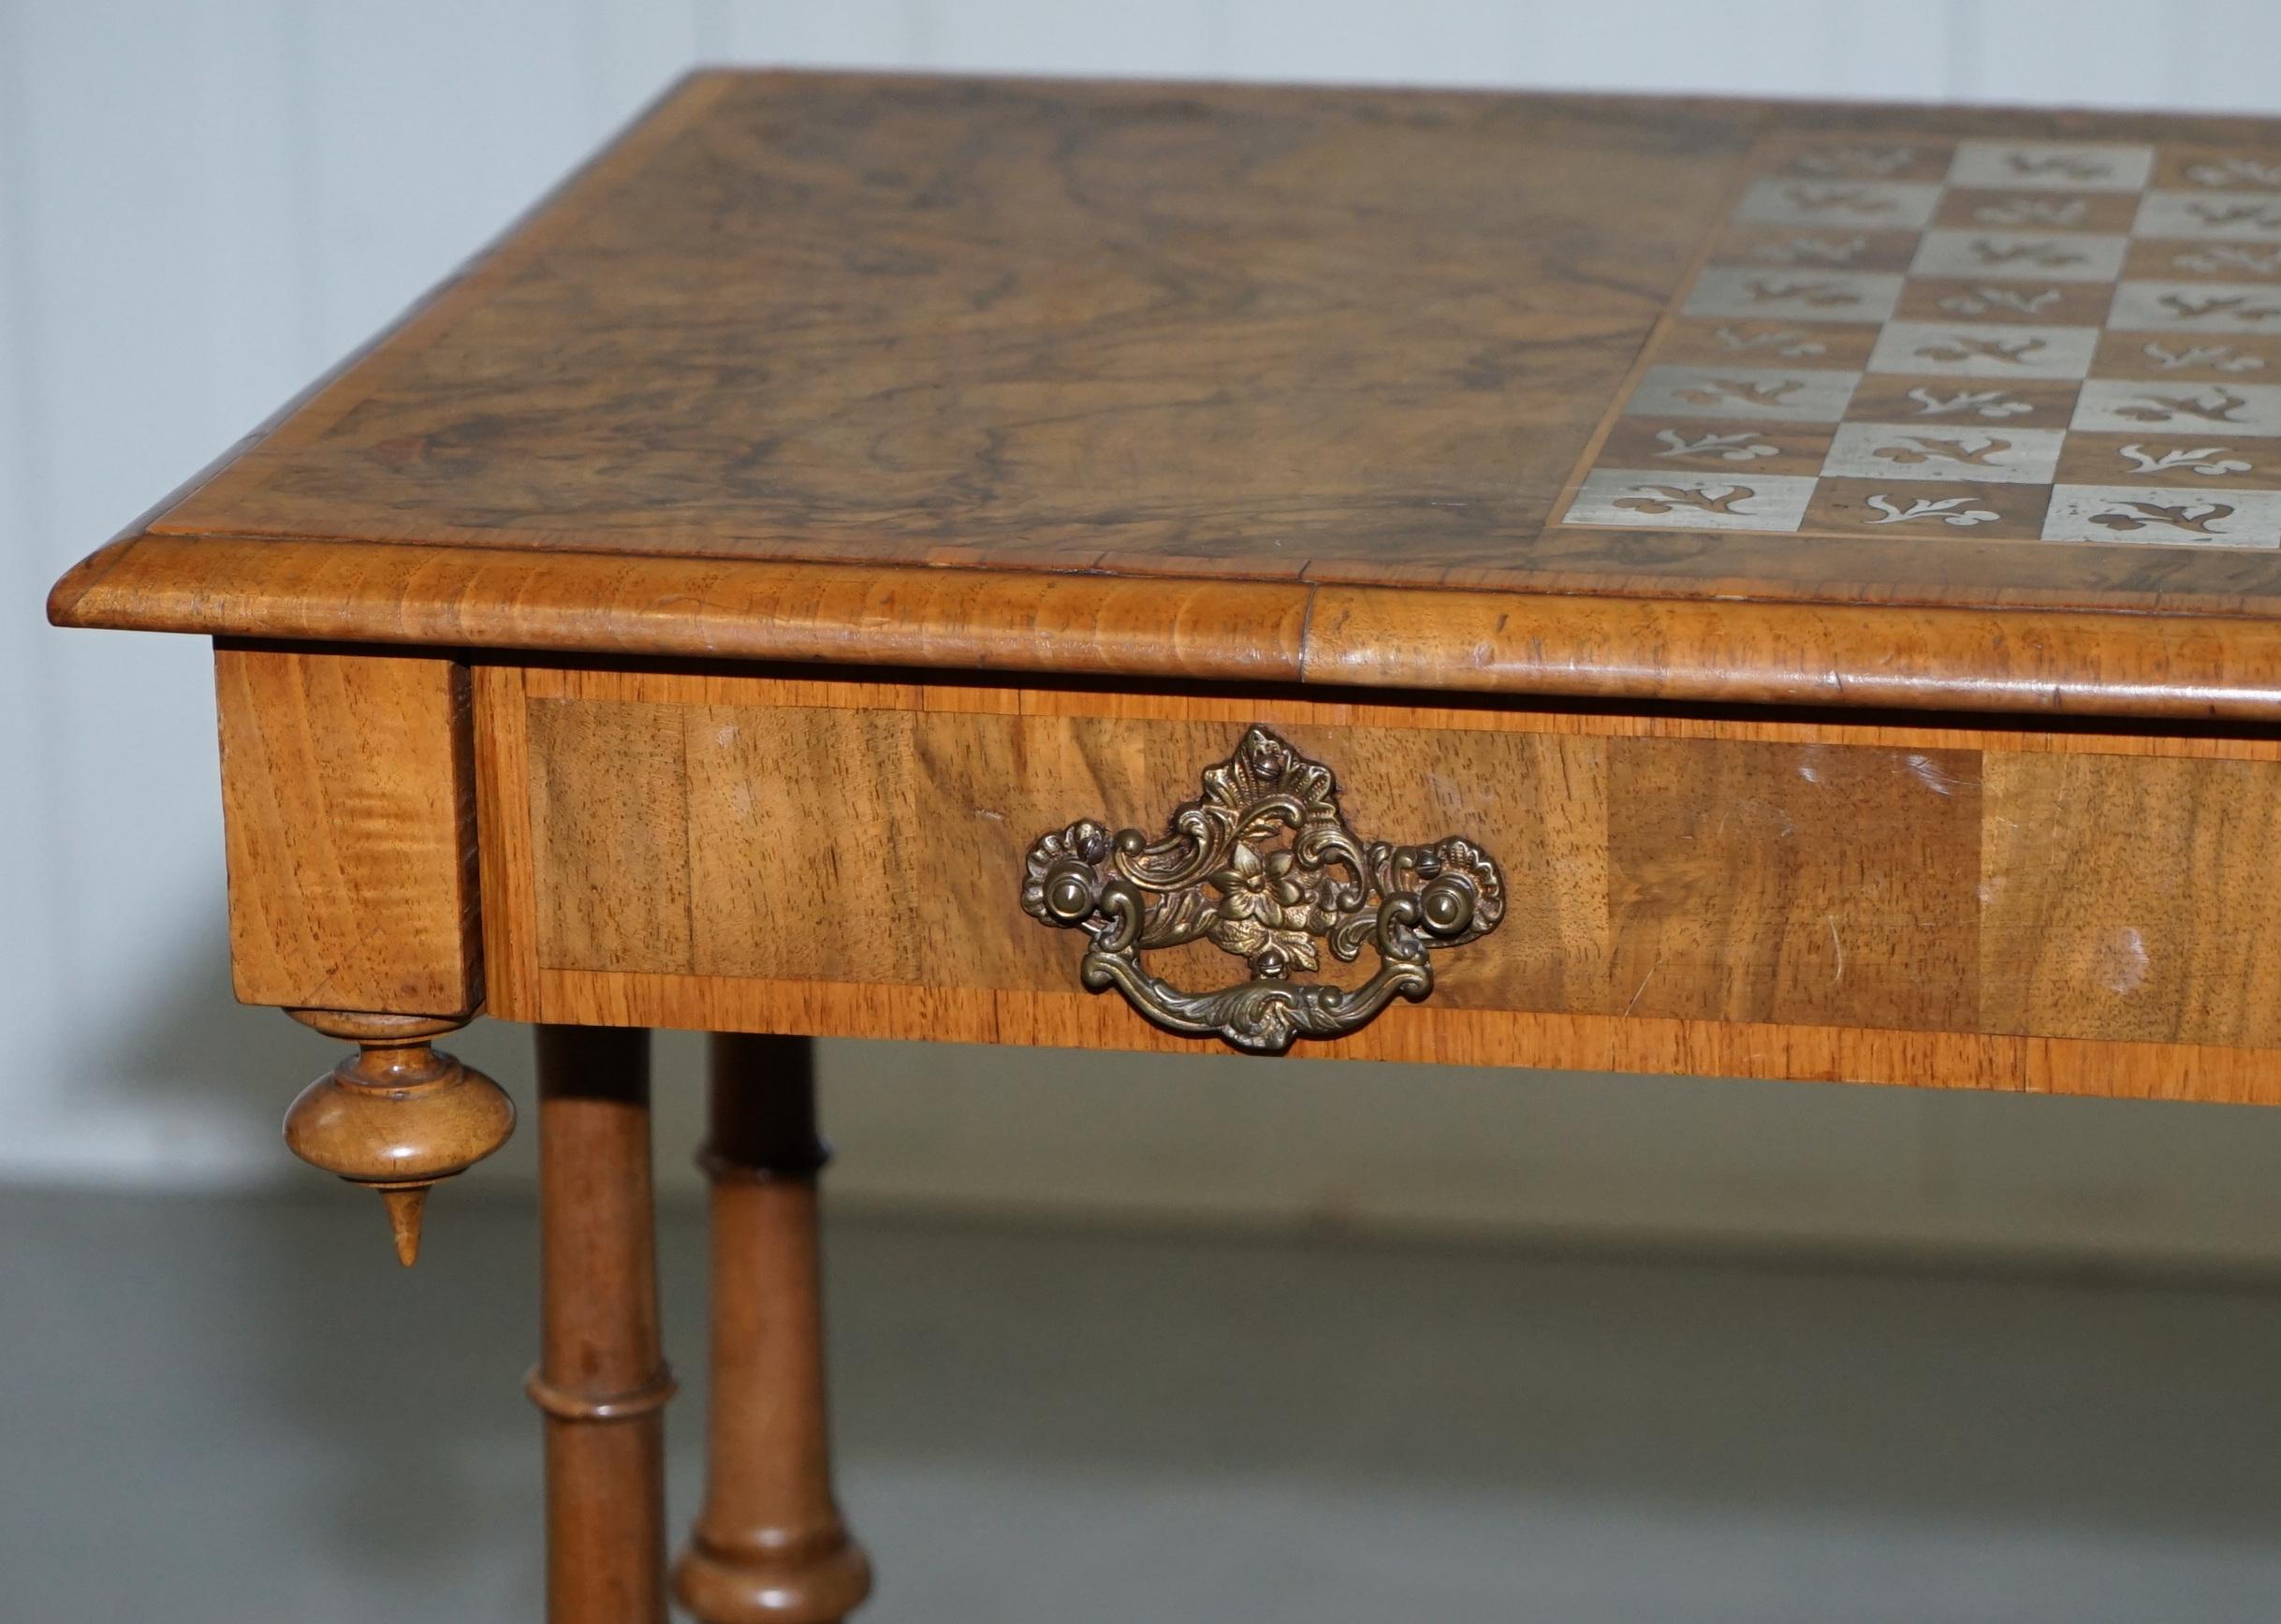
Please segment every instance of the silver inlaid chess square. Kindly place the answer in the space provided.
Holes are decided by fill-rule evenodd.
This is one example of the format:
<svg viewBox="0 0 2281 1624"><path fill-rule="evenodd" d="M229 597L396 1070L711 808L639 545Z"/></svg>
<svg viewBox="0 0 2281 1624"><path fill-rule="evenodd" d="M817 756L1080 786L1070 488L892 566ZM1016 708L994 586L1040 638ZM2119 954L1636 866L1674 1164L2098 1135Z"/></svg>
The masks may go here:
<svg viewBox="0 0 2281 1624"><path fill-rule="evenodd" d="M1944 228L1925 232L1911 265L1912 273L1921 276L1961 277L1986 280L2028 279L2043 282L2108 282L2122 274L2129 241L2123 234L2095 233L1987 231Z"/></svg>
<svg viewBox="0 0 2281 1624"><path fill-rule="evenodd" d="M2066 433L2060 430L1844 422L1838 428L1821 471L1827 476L1959 482L2044 484L2054 480Z"/></svg>
<svg viewBox="0 0 2281 1624"><path fill-rule="evenodd" d="M2047 511L2042 535L2046 541L2281 549L2281 491L2151 487L2057 485Z"/></svg>
<svg viewBox="0 0 2281 1624"><path fill-rule="evenodd" d="M1633 528L1722 529L1767 532L1795 532L1802 520L1818 481L1812 476L1682 473L1664 470L1595 469L1588 475L1562 521L1571 524Z"/></svg>
<svg viewBox="0 0 2281 1624"><path fill-rule="evenodd" d="M2034 380L2071 380L2087 376L2096 351L2099 329L2086 327L2047 327L1980 322L1950 324L1896 320L1883 328L1867 366L1873 373Z"/></svg>
<svg viewBox="0 0 2281 1624"><path fill-rule="evenodd" d="M1791 161L1787 171L1792 175L1825 181L1890 179L1914 167L1923 149L1912 145L1837 141L1798 153Z"/></svg>
<svg viewBox="0 0 2281 1624"><path fill-rule="evenodd" d="M2137 236L2170 239L2242 240L2281 242L2281 197L2272 193L2157 191L2148 192L2142 200L2133 229Z"/></svg>
<svg viewBox="0 0 2281 1624"><path fill-rule="evenodd" d="M1667 365L1647 367L1626 409L1632 416L1732 418L1802 423L1831 423L1841 419L1861 375L1855 372L1816 369L1779 371L1747 366L1734 368Z"/></svg>
<svg viewBox="0 0 2281 1624"><path fill-rule="evenodd" d="M2244 153L2218 155L2191 165L2186 171L2186 178L2199 186L2217 190L2246 190L2262 187L2269 193L2281 192L2281 165L2263 156Z"/></svg>
<svg viewBox="0 0 2281 1624"><path fill-rule="evenodd" d="M2281 244L2208 241L2168 243L2170 266L2175 270L2207 275L2281 279Z"/></svg>
<svg viewBox="0 0 2281 1624"><path fill-rule="evenodd" d="M2152 146L2095 143L1969 140L1959 142L1948 177L1949 184L1959 187L2030 189L2043 191L2134 192L2145 187L2152 175L2156 154Z"/></svg>
<svg viewBox="0 0 2281 1624"><path fill-rule="evenodd" d="M1879 272L1768 270L1736 267L1710 267L1703 270L1683 311L1688 316L1727 319L1761 317L1792 321L1844 321L1880 322L1892 317L1906 280L1899 272Z"/></svg>
<svg viewBox="0 0 2281 1624"><path fill-rule="evenodd" d="M2180 434L2209 437L2210 444L2227 438L2266 438L2281 436L2281 385L2171 383L2095 379L2084 384L2070 425L2074 432Z"/></svg>
<svg viewBox="0 0 2281 1624"><path fill-rule="evenodd" d="M2111 330L2233 334L2250 332L2281 332L2281 285L2249 284L2141 281L2120 282L2106 324Z"/></svg>
<svg viewBox="0 0 2281 1624"><path fill-rule="evenodd" d="M1747 223L1839 229L1917 229L1930 223L1943 190L1938 183L1905 183L1839 180L1810 180L1762 177L1752 182L1733 214L1736 220Z"/></svg>

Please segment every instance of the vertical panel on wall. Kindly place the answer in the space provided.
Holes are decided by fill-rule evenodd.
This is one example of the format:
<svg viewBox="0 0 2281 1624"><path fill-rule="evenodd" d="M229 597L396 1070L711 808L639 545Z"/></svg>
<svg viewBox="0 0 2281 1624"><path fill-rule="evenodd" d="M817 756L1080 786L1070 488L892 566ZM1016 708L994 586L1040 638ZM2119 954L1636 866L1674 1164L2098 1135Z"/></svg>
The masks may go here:
<svg viewBox="0 0 2281 1624"><path fill-rule="evenodd" d="M15 212L22 377L38 391L22 403L21 451L35 470L37 505L24 545L37 573L51 578L246 427L212 410L213 292L206 277L212 179L225 168L203 111L233 93L262 100L257 86L203 80L237 71L231 31L262 26L253 7L165 7L125 0L83 0L74 5L19 5L12 16L20 78L10 95L22 143L8 158L20 188ZM37 631L41 669L32 688L45 721L37 792L56 818L42 875L71 877L69 906L51 892L33 935L55 970L56 996L46 1015L67 1034L120 1031L122 988L148 1010L187 973L201 929L219 939L211 858L219 834L212 783L211 702L203 691L204 651L181 639L96 638ZM164 818L154 818L142 783L180 785ZM37 616L37 593L16 609Z"/></svg>
<svg viewBox="0 0 2281 1624"><path fill-rule="evenodd" d="M186 639L101 638L52 631L38 622L45 583L247 427L262 374L294 369L290 342L271 343L260 308L286 296L292 278L263 271L288 222L238 228L273 200L272 181L246 153L286 145L268 42L288 0L225 0L191 8L120 0L0 5L0 321L8 334L0 377L13 419L0 426L1 575L0 673L20 708L3 744L25 799L4 809L11 938L37 953L0 980L12 1063L0 1069L13 1126L5 1153L13 1165L115 1175L177 1161L191 1178L267 1157L241 1149L228 1102L183 1086L234 1014L221 991L222 900L212 859L219 837L205 651ZM241 325L222 330L234 299Z"/></svg>
<svg viewBox="0 0 2281 1624"><path fill-rule="evenodd" d="M929 66L957 69L1140 77L1226 77L1246 71L1227 58L1224 26L1227 0L1158 0L1149 6L1070 6L1063 0L1000 0L987 6L906 3L906 28L918 54Z"/></svg>
<svg viewBox="0 0 2281 1624"><path fill-rule="evenodd" d="M2179 44L2197 0L2165 0L2157 7L2133 0L1983 0L1953 7L1958 35L1948 94L1956 98L1984 102L2133 108L2195 104L2190 93L2180 102L2175 70L2184 60ZM1879 16L1890 24L1896 14L1880 10Z"/></svg>
<svg viewBox="0 0 2281 1624"><path fill-rule="evenodd" d="M319 333L329 354L343 353L362 342L532 205L640 105L689 66L697 42L695 0L625 0L605 7L559 5L552 0L402 0L384 7L329 6L306 8L305 94L314 113L306 150L306 190L314 202Z"/></svg>
<svg viewBox="0 0 2281 1624"><path fill-rule="evenodd" d="M832 6L754 6L733 0L701 0L712 47L733 60L762 66L825 66L864 64L920 67L939 66L932 46L942 34L958 26L957 9L920 0L842 0Z"/></svg>
<svg viewBox="0 0 2281 1624"><path fill-rule="evenodd" d="M295 391L327 359L316 342L311 277L310 208L300 170L309 108L299 72L305 8L286 0L211 0L200 10L208 24L195 38L184 74L184 124L197 131L198 229L168 262L169 273L192 283L197 305L202 366L214 422L232 424L232 436L255 425Z"/></svg>
<svg viewBox="0 0 2281 1624"><path fill-rule="evenodd" d="M2201 110L2271 111L2276 99L2274 35L2281 22L2281 9L2270 0L2167 0L2158 7L2136 12L2135 27L2157 27L2165 38L2160 95L2163 105Z"/></svg>
<svg viewBox="0 0 2281 1624"><path fill-rule="evenodd" d="M586 23L579 37L580 114L594 141L621 124L692 66L710 59L709 53L716 48L703 37L700 22L705 0L595 0L584 7Z"/></svg>
<svg viewBox="0 0 2281 1624"><path fill-rule="evenodd" d="M1756 94L1929 97L1940 94L1947 60L1945 13L1936 8L1890 9L1803 0L1737 0L1716 6L1672 1L1592 7L1504 0L1426 0L1396 7L1364 0L1225 0L1227 61L1236 74L1270 78Z"/></svg>
<svg viewBox="0 0 2281 1624"><path fill-rule="evenodd" d="M37 462L31 448L31 339L37 318L27 285L29 128L22 82L27 67L14 6L0 0L0 759L14 766L0 774L0 893L13 900L18 927L0 936L0 1019L10 1032L27 1082L57 1074L62 1053L54 960L42 928L55 909L60 852L47 785L51 761L38 677L42 638L37 614L47 554L30 539L37 534L39 504L33 491Z"/></svg>
<svg viewBox="0 0 2281 1624"><path fill-rule="evenodd" d="M1536 7L1501 4L1497 0L1421 0L1413 6L1387 7L1369 0L1225 0L1221 23L1228 73L1240 77L1273 80L1461 85L1546 81L1558 71L1547 66L1560 49L1552 37L1568 23L1548 23Z"/></svg>

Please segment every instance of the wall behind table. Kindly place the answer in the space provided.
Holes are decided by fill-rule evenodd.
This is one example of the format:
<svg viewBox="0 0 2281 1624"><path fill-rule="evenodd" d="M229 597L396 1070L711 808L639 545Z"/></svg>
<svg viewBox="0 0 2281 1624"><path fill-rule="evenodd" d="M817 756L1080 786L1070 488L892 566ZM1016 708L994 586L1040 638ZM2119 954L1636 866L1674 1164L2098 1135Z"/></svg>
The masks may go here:
<svg viewBox="0 0 2281 1624"><path fill-rule="evenodd" d="M277 0L0 0L0 1177L124 1183L225 1183L302 1177L273 1134L285 1100L331 1057L329 1042L228 999L207 652L191 640L52 633L38 619L46 583L448 271L684 66L699 61L2043 101L2274 110L2281 15L2267 0L1989 0L1866 7L1840 0L1513 4L1484 0L1169 0L1072 7L1063 0L394 0L381 7ZM2090 1255L2281 1261L2281 1114L1771 1085L833 1045L825 1059L842 1197L1173 1217L1913 1248L2030 1245ZM681 1179L696 1123L696 1042L669 1036L663 1044L664 1167ZM528 1095L522 1034L480 1028L456 1046ZM528 1178L527 1134L491 1180Z"/></svg>

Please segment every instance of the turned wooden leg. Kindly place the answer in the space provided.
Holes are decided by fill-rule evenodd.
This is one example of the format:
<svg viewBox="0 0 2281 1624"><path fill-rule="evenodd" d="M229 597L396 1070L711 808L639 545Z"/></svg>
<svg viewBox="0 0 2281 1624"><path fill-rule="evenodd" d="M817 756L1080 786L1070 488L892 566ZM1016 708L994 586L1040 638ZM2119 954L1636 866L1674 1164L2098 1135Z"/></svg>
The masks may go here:
<svg viewBox="0 0 2281 1624"><path fill-rule="evenodd" d="M284 1131L290 1149L312 1164L379 1192L386 1205L399 1261L408 1267L417 1261L425 1200L431 1186L492 1153L510 1134L514 1122L513 1104L491 1079L431 1046L430 1040L465 1025L465 1018L297 1009L289 1012L297 1019L331 1036L357 1042L360 1049L307 1087L287 1111Z"/></svg>
<svg viewBox="0 0 2281 1624"><path fill-rule="evenodd" d="M660 1348L651 1172L649 1033L641 1029L538 1027L542 1355L526 1389L545 1416L548 1624L662 1624L665 1617L663 1408L675 1389Z"/></svg>
<svg viewBox="0 0 2281 1624"><path fill-rule="evenodd" d="M827 1430L817 1240L817 1177L828 1154L817 1135L811 1043L804 1039L721 1034L712 1039L709 1138L699 1163L711 1179L711 1374L707 1495L691 1541L675 1570L675 1597L703 1624L832 1624L855 1609L870 1592L869 1558L848 1534L832 1492Z"/></svg>

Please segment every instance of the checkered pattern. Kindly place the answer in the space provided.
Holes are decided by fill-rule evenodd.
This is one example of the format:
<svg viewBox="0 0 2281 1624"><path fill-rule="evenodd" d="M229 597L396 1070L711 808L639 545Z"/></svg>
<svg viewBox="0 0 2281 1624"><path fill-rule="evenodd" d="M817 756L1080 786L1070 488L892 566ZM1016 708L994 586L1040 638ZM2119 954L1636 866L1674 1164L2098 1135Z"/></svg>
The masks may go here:
<svg viewBox="0 0 2281 1624"><path fill-rule="evenodd" d="M2051 542L2281 549L2281 150L1936 139L1863 143L1784 134L1768 139L1718 241L1657 333L1567 501L1567 524L1850 536L1908 534Z"/></svg>

